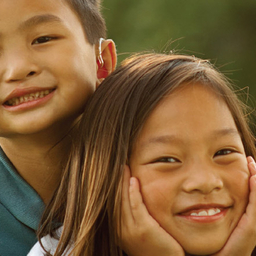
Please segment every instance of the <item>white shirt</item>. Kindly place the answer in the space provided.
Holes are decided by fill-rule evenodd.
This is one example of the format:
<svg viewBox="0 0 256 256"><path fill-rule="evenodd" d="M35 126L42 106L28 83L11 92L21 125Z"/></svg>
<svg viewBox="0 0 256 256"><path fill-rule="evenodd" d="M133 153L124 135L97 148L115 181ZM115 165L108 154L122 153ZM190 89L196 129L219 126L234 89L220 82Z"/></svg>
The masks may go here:
<svg viewBox="0 0 256 256"><path fill-rule="evenodd" d="M47 235L41 239L41 241L45 249L53 255L55 252L58 245L59 240L58 240L54 238L49 235ZM41 246L39 242L37 242L32 248L30 251L27 256L44 256L45 254L45 252ZM62 231L62 227L57 230L57 235L60 236ZM67 255L68 255L68 253L66 253L62 256Z"/></svg>

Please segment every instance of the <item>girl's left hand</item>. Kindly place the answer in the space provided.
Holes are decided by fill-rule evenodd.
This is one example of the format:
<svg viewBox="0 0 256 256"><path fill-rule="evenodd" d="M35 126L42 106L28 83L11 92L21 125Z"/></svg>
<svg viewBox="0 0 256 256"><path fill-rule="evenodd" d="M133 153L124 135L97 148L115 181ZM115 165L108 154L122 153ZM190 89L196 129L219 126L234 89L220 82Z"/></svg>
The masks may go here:
<svg viewBox="0 0 256 256"><path fill-rule="evenodd" d="M247 206L246 211L242 216L237 226L231 235L225 246L217 253L211 256L231 256L229 255L236 256L251 256L252 252L256 245L256 165L254 160L251 156L247 158L248 163L248 167L251 174L249 181L250 190L249 201Z"/></svg>

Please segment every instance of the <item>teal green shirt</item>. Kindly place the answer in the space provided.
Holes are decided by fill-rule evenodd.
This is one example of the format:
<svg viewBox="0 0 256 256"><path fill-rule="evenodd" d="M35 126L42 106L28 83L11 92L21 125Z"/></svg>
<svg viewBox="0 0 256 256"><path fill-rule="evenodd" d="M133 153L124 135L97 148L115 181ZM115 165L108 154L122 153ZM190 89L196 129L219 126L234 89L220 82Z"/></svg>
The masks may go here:
<svg viewBox="0 0 256 256"><path fill-rule="evenodd" d="M38 227L39 223L44 207L44 203L36 191L23 180L0 147L0 256L25 256L37 240L36 237L36 230Z"/></svg>

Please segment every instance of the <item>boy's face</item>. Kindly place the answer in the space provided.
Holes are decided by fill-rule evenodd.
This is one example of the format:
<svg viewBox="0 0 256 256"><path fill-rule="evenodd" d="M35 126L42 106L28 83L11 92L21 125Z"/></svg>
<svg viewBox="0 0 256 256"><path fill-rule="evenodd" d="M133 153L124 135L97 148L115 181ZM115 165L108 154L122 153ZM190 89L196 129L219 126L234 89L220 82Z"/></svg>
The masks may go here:
<svg viewBox="0 0 256 256"><path fill-rule="evenodd" d="M78 18L65 2L61 0L0 0L0 100L1 104L0 111L0 136L11 136L19 134L29 134L36 133L51 127L60 133L65 127L70 128L74 121L81 113L86 99L95 89L97 76L96 59L94 46L89 44Z"/></svg>
<svg viewBox="0 0 256 256"><path fill-rule="evenodd" d="M230 111L224 102L208 89L199 84L194 85L187 85L164 98L160 104L156 107L146 122L134 146L130 163L132 175L139 178L144 201L150 214L158 221L160 225L178 241L187 253L198 255L206 255L214 253L222 248L245 210L248 200L248 181L249 173L243 145Z"/></svg>

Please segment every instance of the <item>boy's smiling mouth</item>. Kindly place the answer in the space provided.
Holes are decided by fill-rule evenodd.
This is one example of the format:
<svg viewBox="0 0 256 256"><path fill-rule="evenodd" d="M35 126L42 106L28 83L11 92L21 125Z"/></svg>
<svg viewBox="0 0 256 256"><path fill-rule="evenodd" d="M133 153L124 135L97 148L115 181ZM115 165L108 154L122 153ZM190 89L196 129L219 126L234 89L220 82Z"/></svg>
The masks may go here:
<svg viewBox="0 0 256 256"><path fill-rule="evenodd" d="M10 106L14 106L31 101L36 100L40 98L42 98L46 96L54 90L52 89L53 90L48 90L40 91L33 93L27 94L23 96L19 97L15 97L5 102L4 105Z"/></svg>
<svg viewBox="0 0 256 256"><path fill-rule="evenodd" d="M4 105L7 106L16 106L25 103L37 100L43 98L48 95L56 89L44 89L46 90L41 90L30 93L27 93L21 96L12 97L12 98L4 102Z"/></svg>

